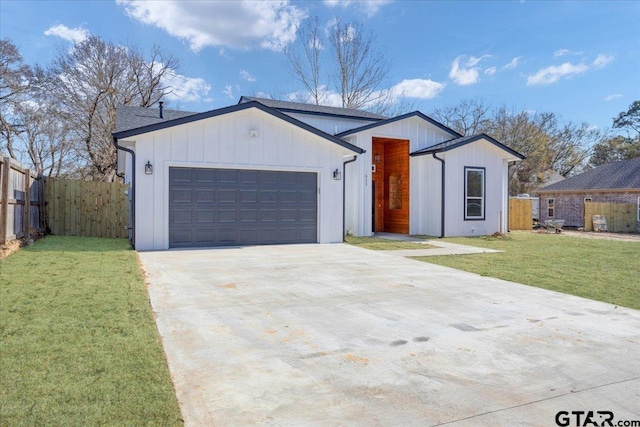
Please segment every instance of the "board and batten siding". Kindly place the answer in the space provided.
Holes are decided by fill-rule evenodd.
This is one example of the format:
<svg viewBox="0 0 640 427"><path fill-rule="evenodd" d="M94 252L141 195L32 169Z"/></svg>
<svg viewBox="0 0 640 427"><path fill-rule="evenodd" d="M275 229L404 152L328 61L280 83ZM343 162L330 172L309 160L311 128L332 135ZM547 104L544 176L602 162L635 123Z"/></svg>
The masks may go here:
<svg viewBox="0 0 640 427"><path fill-rule="evenodd" d="M355 162L346 166L346 197L345 218L346 230L350 231L359 236L372 236L372 196L371 187L372 139L376 137L409 140L409 153L452 139L453 136L436 126L418 117L411 117L393 122L347 136L345 140L367 151L359 156ZM428 202L419 202L428 196L424 194L425 190L431 191L433 187L431 183L423 182L421 173L413 173L417 163L411 158L410 163L410 206L409 221L411 234L415 223L422 221L422 216L417 216L419 212L416 208L415 201L423 205ZM435 190L439 192L439 180ZM429 204L434 203L429 199Z"/></svg>
<svg viewBox="0 0 640 427"><path fill-rule="evenodd" d="M129 139L135 140L136 164L136 250L165 249L169 247L168 227L169 195L169 167L189 167L294 171L317 173L319 190L318 201L318 239L320 243L343 242L342 219L342 180L333 180L332 172L336 169L342 170L344 156L356 154L347 149L256 109L249 109L197 121L135 136ZM152 175L145 175L144 166L149 160L154 168ZM250 136L250 131L258 132L256 136Z"/></svg>
<svg viewBox="0 0 640 427"><path fill-rule="evenodd" d="M438 155L440 157L445 159L446 165L445 190L445 237L461 236L488 235L499 231L506 234L508 227L508 164L507 153L488 142L478 141ZM485 168L485 220L464 220L465 205L464 184L465 176L464 167L476 167Z"/></svg>
<svg viewBox="0 0 640 427"><path fill-rule="evenodd" d="M377 121L358 118L337 117L333 117L321 115L306 114L289 112L283 112L287 115L308 124L329 134L333 135L370 124Z"/></svg>

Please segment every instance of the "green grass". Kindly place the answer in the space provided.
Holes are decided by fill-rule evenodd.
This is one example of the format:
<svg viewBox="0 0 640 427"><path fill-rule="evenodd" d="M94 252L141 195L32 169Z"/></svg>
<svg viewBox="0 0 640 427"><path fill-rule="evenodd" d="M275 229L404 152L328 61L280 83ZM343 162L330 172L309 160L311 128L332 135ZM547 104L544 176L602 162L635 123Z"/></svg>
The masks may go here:
<svg viewBox="0 0 640 427"><path fill-rule="evenodd" d="M124 239L100 239L49 236L0 261L0 426L86 426L101 425L124 426L179 426L183 423L135 253Z"/></svg>
<svg viewBox="0 0 640 427"><path fill-rule="evenodd" d="M590 239L554 234L522 232L513 232L504 237L495 237L447 238L443 241L506 251L499 253L426 257L415 257L419 260L480 274L583 297L632 308L640 309L640 243L636 242Z"/></svg>
<svg viewBox="0 0 640 427"><path fill-rule="evenodd" d="M406 250L408 249L413 250L434 248L436 246L420 243L414 243L403 241L399 241L375 237L369 237L345 236L345 242L355 246L373 250Z"/></svg>

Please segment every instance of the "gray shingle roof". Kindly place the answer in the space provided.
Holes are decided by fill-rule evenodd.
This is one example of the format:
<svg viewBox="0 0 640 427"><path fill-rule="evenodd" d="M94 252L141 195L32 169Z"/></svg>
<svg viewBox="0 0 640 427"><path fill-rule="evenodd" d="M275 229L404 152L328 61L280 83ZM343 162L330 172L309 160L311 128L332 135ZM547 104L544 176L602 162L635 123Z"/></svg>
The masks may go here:
<svg viewBox="0 0 640 427"><path fill-rule="evenodd" d="M121 105L116 108L116 128L114 133L125 131L171 120L196 114L192 112L163 109L163 118L159 118L159 109L155 108L151 108L131 106L125 106Z"/></svg>
<svg viewBox="0 0 640 427"><path fill-rule="evenodd" d="M633 159L613 162L589 170L538 190L538 192L569 191L597 190L616 189L640 189L640 157Z"/></svg>
<svg viewBox="0 0 640 427"><path fill-rule="evenodd" d="M239 103L254 101L283 112L296 112L316 114L348 117L379 120L386 118L381 115L362 110L345 108L333 107L311 104L301 103L254 97L242 96L239 101Z"/></svg>
<svg viewBox="0 0 640 427"><path fill-rule="evenodd" d="M524 159L526 157L489 136L483 133L483 134L472 135L464 136L446 141L411 153L412 156L424 155L433 153L444 152L454 149L481 139L484 139L520 159Z"/></svg>

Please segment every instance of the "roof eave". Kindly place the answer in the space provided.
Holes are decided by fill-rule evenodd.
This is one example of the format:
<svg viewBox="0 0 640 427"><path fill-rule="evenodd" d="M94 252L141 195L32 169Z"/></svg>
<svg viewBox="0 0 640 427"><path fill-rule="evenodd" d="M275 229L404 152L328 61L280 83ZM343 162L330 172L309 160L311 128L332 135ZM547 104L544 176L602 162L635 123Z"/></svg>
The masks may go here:
<svg viewBox="0 0 640 427"><path fill-rule="evenodd" d="M111 133L114 138L120 139L160 130L205 119L235 112L251 108L255 108L305 130L320 137L330 141L349 150L358 154L362 154L364 150L335 136L331 135L305 123L256 101L248 101L250 102L241 103L219 109L170 120L124 131Z"/></svg>

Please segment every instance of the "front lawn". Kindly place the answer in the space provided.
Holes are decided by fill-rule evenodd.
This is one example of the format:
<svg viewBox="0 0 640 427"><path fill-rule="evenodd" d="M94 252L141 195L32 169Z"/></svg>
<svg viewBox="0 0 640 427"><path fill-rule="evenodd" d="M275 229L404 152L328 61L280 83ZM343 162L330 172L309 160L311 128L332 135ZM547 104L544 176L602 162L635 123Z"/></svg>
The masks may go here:
<svg viewBox="0 0 640 427"><path fill-rule="evenodd" d="M135 253L124 239L104 239L49 236L0 261L0 426L34 426L38 425L75 426L107 425L118 426L178 426L183 424L177 401Z"/></svg>
<svg viewBox="0 0 640 427"><path fill-rule="evenodd" d="M640 243L634 242L592 239L555 234L524 232L511 232L508 236L494 237L472 237L446 238L442 241L505 251L500 253L492 253L428 257L415 257L419 260L480 274L583 297L632 308L640 309Z"/></svg>
<svg viewBox="0 0 640 427"><path fill-rule="evenodd" d="M345 242L349 244L367 249L376 250L414 250L435 248L436 247L425 243L393 240L377 237L367 237L345 236Z"/></svg>

